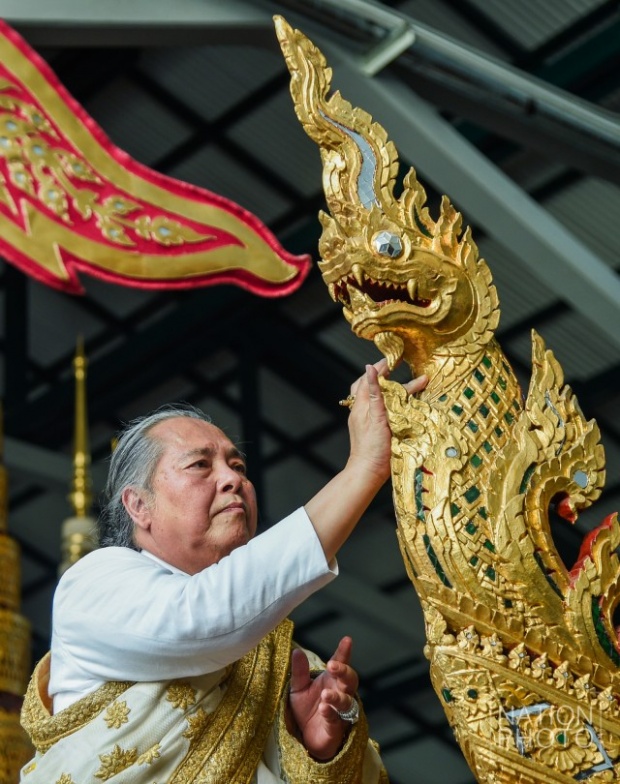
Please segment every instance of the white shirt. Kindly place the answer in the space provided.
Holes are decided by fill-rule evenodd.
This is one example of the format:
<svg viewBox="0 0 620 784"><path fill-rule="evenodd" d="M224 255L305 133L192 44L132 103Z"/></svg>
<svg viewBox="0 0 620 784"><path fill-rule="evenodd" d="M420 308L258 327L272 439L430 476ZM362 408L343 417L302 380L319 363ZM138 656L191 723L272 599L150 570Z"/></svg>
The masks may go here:
<svg viewBox="0 0 620 784"><path fill-rule="evenodd" d="M303 507L221 560L196 575L189 575L150 554L121 547L106 547L88 554L63 574L54 597L49 691L56 713L108 681L149 681L188 677L218 670L242 657L307 597L337 576L337 562L327 563L320 542Z"/></svg>

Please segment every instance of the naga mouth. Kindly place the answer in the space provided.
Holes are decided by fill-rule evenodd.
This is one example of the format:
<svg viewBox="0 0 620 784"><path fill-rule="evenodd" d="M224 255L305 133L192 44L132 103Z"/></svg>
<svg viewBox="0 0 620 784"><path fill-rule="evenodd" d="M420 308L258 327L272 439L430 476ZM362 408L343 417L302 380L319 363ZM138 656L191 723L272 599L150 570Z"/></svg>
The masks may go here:
<svg viewBox="0 0 620 784"><path fill-rule="evenodd" d="M404 303L417 308L427 308L431 306L433 300L419 296L417 280L411 279L404 283L385 280L376 280L366 275L359 265L354 265L351 273L335 283L328 284L329 293L333 300L341 304L348 310L355 309L355 305L352 301L352 297L357 300L354 293L358 292L377 306L381 307L398 302Z"/></svg>

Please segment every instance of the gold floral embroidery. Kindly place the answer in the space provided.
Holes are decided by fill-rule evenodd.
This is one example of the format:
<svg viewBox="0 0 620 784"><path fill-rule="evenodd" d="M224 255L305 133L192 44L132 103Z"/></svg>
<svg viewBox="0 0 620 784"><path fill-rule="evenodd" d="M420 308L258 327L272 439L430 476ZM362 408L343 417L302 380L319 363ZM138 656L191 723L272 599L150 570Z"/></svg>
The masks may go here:
<svg viewBox="0 0 620 784"><path fill-rule="evenodd" d="M94 775L95 777L105 781L109 779L116 774L121 772L135 763L138 756L136 748L123 750L117 743L110 754L105 754L99 755L102 764L100 768Z"/></svg>
<svg viewBox="0 0 620 784"><path fill-rule="evenodd" d="M166 699L171 703L173 707L185 711L196 702L196 691L188 682L175 682L166 690Z"/></svg>
<svg viewBox="0 0 620 784"><path fill-rule="evenodd" d="M187 784L194 782L211 780L239 784L248 784L252 781L268 737L286 681L289 664L292 629L292 622L285 620L252 651L233 665L224 697L211 717L206 729L195 741L191 751L169 779L169 784ZM234 737L238 742L225 742Z"/></svg>
<svg viewBox="0 0 620 784"><path fill-rule="evenodd" d="M47 688L49 680L50 654L48 652L35 668L28 687L21 712L21 722L37 751L44 753L59 740L77 731L82 726L99 714L133 684L128 682L109 682L57 714L51 715Z"/></svg>
<svg viewBox="0 0 620 784"><path fill-rule="evenodd" d="M60 777L55 783L56 784L75 784L70 774L63 773Z"/></svg>
<svg viewBox="0 0 620 784"><path fill-rule="evenodd" d="M125 701L116 701L107 708L104 719L109 729L120 729L121 726L129 721L128 716L131 710Z"/></svg>
<svg viewBox="0 0 620 784"><path fill-rule="evenodd" d="M32 772L36 769L37 765L38 764L34 761L33 761L27 765L23 770L23 775L28 774Z"/></svg>
<svg viewBox="0 0 620 784"><path fill-rule="evenodd" d="M162 756L160 754L161 746L158 742L155 745L138 757L136 764L141 765L148 765L152 764L154 760L158 759Z"/></svg>
<svg viewBox="0 0 620 784"><path fill-rule="evenodd" d="M183 733L183 737L190 739L190 744L194 742L196 738L200 736L212 717L202 708L198 708L195 712L187 717L188 728Z"/></svg>
<svg viewBox="0 0 620 784"><path fill-rule="evenodd" d="M359 721L351 727L343 748L330 762L319 762L314 760L303 745L287 731L285 718L286 700L281 700L276 728L279 742L281 768L284 779L290 784L361 784L363 773L363 762L368 742L368 726L364 712L361 709ZM387 781L386 778L379 781Z"/></svg>

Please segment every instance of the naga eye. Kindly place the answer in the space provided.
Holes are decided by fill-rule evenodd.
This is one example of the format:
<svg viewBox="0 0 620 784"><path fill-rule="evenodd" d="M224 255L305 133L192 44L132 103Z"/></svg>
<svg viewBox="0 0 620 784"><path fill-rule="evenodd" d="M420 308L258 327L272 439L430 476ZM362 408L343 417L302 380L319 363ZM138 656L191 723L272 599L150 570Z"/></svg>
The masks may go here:
<svg viewBox="0 0 620 784"><path fill-rule="evenodd" d="M376 252L380 255L392 258L398 257L403 252L403 245L401 237L386 230L376 232L371 241Z"/></svg>

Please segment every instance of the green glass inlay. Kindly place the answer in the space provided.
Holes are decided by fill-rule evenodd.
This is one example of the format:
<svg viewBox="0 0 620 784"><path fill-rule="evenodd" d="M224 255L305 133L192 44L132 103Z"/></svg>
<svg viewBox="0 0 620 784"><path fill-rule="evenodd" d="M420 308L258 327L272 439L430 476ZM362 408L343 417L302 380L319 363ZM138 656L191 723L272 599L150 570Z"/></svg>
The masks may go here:
<svg viewBox="0 0 620 784"><path fill-rule="evenodd" d="M473 455L470 460L471 464L476 468L477 468L483 463L482 458L481 458L477 455Z"/></svg>
<svg viewBox="0 0 620 784"><path fill-rule="evenodd" d="M439 402L445 402L447 399L447 394L443 394L438 398Z"/></svg>
<svg viewBox="0 0 620 784"><path fill-rule="evenodd" d="M547 570L540 553L535 551L533 555L536 562L539 568L543 573L547 581L556 594L562 599L564 598L562 593L559 587Z"/></svg>
<svg viewBox="0 0 620 784"><path fill-rule="evenodd" d="M446 587L451 588L452 586L445 574L437 556L433 548L429 537L425 533L423 540L428 557L437 575L441 581Z"/></svg>
<svg viewBox="0 0 620 784"><path fill-rule="evenodd" d="M559 744L561 745L565 745L566 743L566 734L563 732L561 732L556 735L556 739Z"/></svg>
<svg viewBox="0 0 620 784"><path fill-rule="evenodd" d="M519 489L519 493L524 493L528 487L530 479L536 468L537 467L533 464L527 468L525 472Z"/></svg>
<svg viewBox="0 0 620 784"><path fill-rule="evenodd" d="M474 378L480 383L484 382L485 377L483 373L478 369L476 368L473 373Z"/></svg>
<svg viewBox="0 0 620 784"><path fill-rule="evenodd" d="M471 504L480 496L480 490L474 485L467 490L464 494L465 499Z"/></svg>
<svg viewBox="0 0 620 784"><path fill-rule="evenodd" d="M489 566L485 571L486 576L491 580L494 581L496 578L496 573L493 567Z"/></svg>
<svg viewBox="0 0 620 784"><path fill-rule="evenodd" d="M501 427L497 426L496 426L494 430L495 433L497 437L501 437L503 435L503 431Z"/></svg>
<svg viewBox="0 0 620 784"><path fill-rule="evenodd" d="M605 652L616 666L620 666L620 655L616 649L614 644L608 633L607 629L603 621L602 614L602 610L600 604L600 597L592 597L592 615L597 636L602 647Z"/></svg>
<svg viewBox="0 0 620 784"><path fill-rule="evenodd" d="M452 517L455 517L459 515L460 511L461 511L459 506L452 502L451 507L451 513Z"/></svg>
<svg viewBox="0 0 620 784"><path fill-rule="evenodd" d="M519 400L515 399L513 402L513 408L518 412L520 412L521 408Z"/></svg>
<svg viewBox="0 0 620 784"><path fill-rule="evenodd" d="M442 688L441 692L445 702L450 703L453 699L452 695L450 691L450 690L446 688Z"/></svg>
<svg viewBox="0 0 620 784"><path fill-rule="evenodd" d="M506 412L504 415L505 422L509 425L511 425L515 422L514 417L510 412Z"/></svg>
<svg viewBox="0 0 620 784"><path fill-rule="evenodd" d="M425 519L423 499L422 500L423 484L423 473L421 469L416 469L414 477L414 491L416 506L416 516L420 521Z"/></svg>
<svg viewBox="0 0 620 784"><path fill-rule="evenodd" d="M487 453L490 453L492 451L492 447L489 443L488 441L484 441L482 445L484 449Z"/></svg>
<svg viewBox="0 0 620 784"><path fill-rule="evenodd" d="M478 693L477 690L473 689L469 689L467 692L467 696L471 698L471 699L475 699L478 697Z"/></svg>
<svg viewBox="0 0 620 784"><path fill-rule="evenodd" d="M507 387L507 383L505 379L501 376L498 379L499 387L500 385L501 389L505 391Z"/></svg>
<svg viewBox="0 0 620 784"><path fill-rule="evenodd" d="M487 355L485 355L482 360L482 363L486 366L484 367L490 368L492 365L492 363L490 359Z"/></svg>
<svg viewBox="0 0 620 784"><path fill-rule="evenodd" d="M488 514L486 508L482 505L478 510L478 512L481 516L483 519L487 520L488 518Z"/></svg>
<svg viewBox="0 0 620 784"><path fill-rule="evenodd" d="M502 365L506 373L509 375L512 373L511 368L506 362L502 361Z"/></svg>
<svg viewBox="0 0 620 784"><path fill-rule="evenodd" d="M472 432L474 433L478 432L478 425L472 420L467 421L467 425Z"/></svg>
<svg viewBox="0 0 620 784"><path fill-rule="evenodd" d="M480 559L476 556L472 556L472 557L469 562L472 566L476 566L479 560Z"/></svg>
<svg viewBox="0 0 620 784"><path fill-rule="evenodd" d="M480 406L479 411L482 415L482 416L486 418L490 412L486 405L484 405L484 404Z"/></svg>
<svg viewBox="0 0 620 784"><path fill-rule="evenodd" d="M511 599L505 599L504 601L504 605L507 609L511 609L513 607L513 603Z"/></svg>
<svg viewBox="0 0 620 784"><path fill-rule="evenodd" d="M493 553L495 553L495 548L493 544L490 540L486 539L483 546L488 550Z"/></svg>
<svg viewBox="0 0 620 784"><path fill-rule="evenodd" d="M461 407L457 405L453 405L452 407L452 411L458 415L460 416L463 412L463 410Z"/></svg>
<svg viewBox="0 0 620 784"><path fill-rule="evenodd" d="M500 398L498 394L494 391L492 391L490 395L490 396L494 403L499 404L501 399Z"/></svg>
<svg viewBox="0 0 620 784"><path fill-rule="evenodd" d="M467 386L464 390L463 394L469 399L471 399L474 395L475 394L474 390L468 387Z"/></svg>
<svg viewBox="0 0 620 784"><path fill-rule="evenodd" d="M475 534L478 529L478 528L474 523L470 521L465 527L465 530L471 535Z"/></svg>

